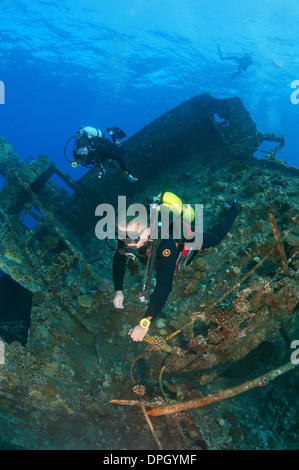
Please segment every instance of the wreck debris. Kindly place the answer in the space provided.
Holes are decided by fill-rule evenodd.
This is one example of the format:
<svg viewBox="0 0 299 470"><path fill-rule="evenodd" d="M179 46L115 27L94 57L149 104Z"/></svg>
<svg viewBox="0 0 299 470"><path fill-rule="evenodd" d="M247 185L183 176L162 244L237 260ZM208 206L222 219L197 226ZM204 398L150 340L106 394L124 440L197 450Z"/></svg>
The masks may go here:
<svg viewBox="0 0 299 470"><path fill-rule="evenodd" d="M286 256L283 247L280 237L279 233L274 217L270 212L268 216L269 221L271 226L278 250L281 258L283 269L285 275L288 275L289 273Z"/></svg>
<svg viewBox="0 0 299 470"><path fill-rule="evenodd" d="M143 400L134 400L116 399L113 399L109 400L110 403L123 405L134 406L139 406L139 407L143 405L144 406L155 408L156 407L156 403L150 402Z"/></svg>
<svg viewBox="0 0 299 470"><path fill-rule="evenodd" d="M247 279L269 258L274 251L276 247L272 247L268 253L260 260L254 265L252 269L248 272L234 285L228 290L218 299L210 305L207 311L208 312L212 311L214 307L227 297L230 294L235 290ZM290 230L285 233L283 238L287 238L295 227L297 225L294 225ZM279 246L281 243L280 238L277 230L276 235L277 236L278 234L279 240ZM285 260L283 266L287 265L287 261ZM287 275L289 274L288 270L287 269L287 274L285 273ZM285 255L283 251L283 255L285 259Z"/></svg>
<svg viewBox="0 0 299 470"><path fill-rule="evenodd" d="M272 279L260 279L257 284L251 282L251 287L243 289L236 297L233 303L235 310L230 308L223 309L219 309L210 316L208 314L213 311L217 304L218 304L234 290L241 285L243 281L253 274L258 267L262 265L273 252L276 247L272 247L269 253L262 259L236 284L210 306L202 313L192 313L192 320L170 335L165 339L161 337L154 337L146 336L145 342L149 343L152 347L143 354L146 354L153 350L169 352L176 352L176 348L166 348L166 341L172 339L187 328L193 325L196 320L204 321L209 317L211 326L214 323L218 324L218 328L216 329L219 333L216 339L215 334L215 328L209 328L208 333L208 339L210 344L219 344L226 336L225 332L231 332L239 336L245 336L246 329L239 331L239 325L252 318L254 305L257 304L262 294L271 293L270 282L279 276L279 270ZM183 410L191 408L200 406L229 397L233 396L261 384L265 384L279 375L293 368L293 364L286 364L286 365L272 371L258 378L228 390L222 392L218 392L212 396L202 398L198 401L189 401L183 404L179 403L171 405L164 405L147 413L151 415L160 415L160 408L168 410L172 413ZM197 354L190 363L184 366L184 370L201 355L211 355L206 347L200 349ZM164 398L168 399L163 388L162 376L166 367L165 365L160 369L159 380L159 387ZM257 290L256 296L247 301L247 299L253 290ZM292 228L283 235L286 237L292 232ZM296 256L297 252L295 252L289 261ZM133 364L142 356L140 354ZM195 347L191 341L190 343L194 349ZM161 414L168 414L168 412L161 412ZM285 259L286 266L288 261ZM204 346L208 346L205 342Z"/></svg>
<svg viewBox="0 0 299 470"><path fill-rule="evenodd" d="M142 404L141 403L141 408L147 423L156 442L158 446L159 450L163 450L163 448L159 439L149 418L148 413L147 413L144 405Z"/></svg>
<svg viewBox="0 0 299 470"><path fill-rule="evenodd" d="M278 376L295 368L297 366L292 363L288 363L263 375L226 390L221 390L213 394L184 402L161 406L148 411L147 414L151 416L158 416L175 413L181 411L192 409L226 399L247 391L258 386L265 386L270 381L278 377Z"/></svg>
<svg viewBox="0 0 299 470"><path fill-rule="evenodd" d="M128 405L133 406L135 405L140 407L142 411L146 421L155 440L159 449L159 450L163 450L163 448L159 439L156 433L148 415L146 411L145 405L146 406L155 406L157 405L148 402L140 401L142 400L137 401L127 400L121 400L113 399L115 400L110 400L110 403L113 403L123 405Z"/></svg>
<svg viewBox="0 0 299 470"><path fill-rule="evenodd" d="M165 392L163 386L162 378L164 370L165 370L165 366L164 365L161 369L159 376L159 386L162 394L165 399L167 399L166 393Z"/></svg>
<svg viewBox="0 0 299 470"><path fill-rule="evenodd" d="M280 136L280 137L277 136L273 133L265 133L257 132L257 138L260 146L264 141L273 142L277 142L278 144L274 149L270 150L257 149L253 147L246 147L247 150L256 151L256 150L267 155L264 157L270 160L274 160L278 152L285 144L285 140L284 136ZM243 149L244 151L244 145L242 145L242 141L237 142L239 143L233 143L232 146L236 148L238 150Z"/></svg>
<svg viewBox="0 0 299 470"><path fill-rule="evenodd" d="M192 320L186 324L182 326L182 327L171 334L172 335L167 336L165 340L168 341L173 338L186 329L191 326L192 326L195 321L205 321L205 316L204 314L200 314L195 312L191 316Z"/></svg>
<svg viewBox="0 0 299 470"><path fill-rule="evenodd" d="M259 139L260 144L265 141L272 142L277 142L278 144L273 150L267 151L263 151L260 149L258 150L267 154L267 158L274 159L279 150L285 145L285 139L283 135L279 137L277 136L273 133L264 133L258 132L257 135L258 141Z"/></svg>

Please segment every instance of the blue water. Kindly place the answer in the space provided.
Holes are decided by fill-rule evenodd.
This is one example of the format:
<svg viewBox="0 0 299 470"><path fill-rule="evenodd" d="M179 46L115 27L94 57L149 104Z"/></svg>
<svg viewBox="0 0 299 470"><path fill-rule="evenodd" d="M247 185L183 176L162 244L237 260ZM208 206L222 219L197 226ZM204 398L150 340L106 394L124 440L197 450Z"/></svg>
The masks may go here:
<svg viewBox="0 0 299 470"><path fill-rule="evenodd" d="M75 133L80 126L91 125L104 129L109 126L120 126L129 137L163 113L197 94L209 93L218 98L240 96L260 131L285 135L286 145L276 156L298 167L298 128L299 106L291 103L291 83L299 78L299 0L207 0L12 0L1 0L0 80L5 84L5 104L0 105L0 133L24 159L45 153L75 180L81 176L82 169L74 169L64 160L63 151L66 140ZM220 61L217 49L218 43L224 55L251 53L254 64L236 79L230 77L237 70L234 61Z"/></svg>

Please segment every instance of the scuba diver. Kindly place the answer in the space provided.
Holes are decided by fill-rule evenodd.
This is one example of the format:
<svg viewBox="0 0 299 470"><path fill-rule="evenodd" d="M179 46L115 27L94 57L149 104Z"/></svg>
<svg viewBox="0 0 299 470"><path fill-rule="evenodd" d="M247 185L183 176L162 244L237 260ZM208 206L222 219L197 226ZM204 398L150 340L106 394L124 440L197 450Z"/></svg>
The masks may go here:
<svg viewBox="0 0 299 470"><path fill-rule="evenodd" d="M223 203L227 212L226 217L209 232L202 232L202 243L199 249L190 248L190 239L172 237L174 233L169 225L169 237L151 240L150 236L151 230L147 221L142 223L129 217L126 218L126 227L120 227L119 219L115 222L118 227L128 238L122 239L118 236L117 245L113 259L113 278L115 293L113 301L115 308L124 308L124 301L123 286L127 259L137 259L146 263L145 275L142 290L139 294L140 302L149 302L145 317L141 320L139 324L129 331L129 334L134 341L141 341L147 333L150 324L160 313L163 308L172 289L173 280L175 273L191 263L197 254L219 244L231 228L241 208L239 201L235 199L232 201ZM159 212L163 208L178 207L179 222L189 225L192 234L192 222L194 222L194 211L189 204L183 204L180 198L173 193L165 190L158 196L150 207L155 204ZM156 272L156 286L152 294L149 293L153 268ZM191 215L185 219L184 212Z"/></svg>
<svg viewBox="0 0 299 470"><path fill-rule="evenodd" d="M125 152L119 140L127 136L119 127L112 127L106 129L112 140L112 142L105 138L104 132L94 127L88 126L79 129L76 136L72 136L65 145L64 154L67 161L71 162L72 166L75 167L78 165L88 168L95 166L100 167L99 178L100 178L107 172L103 164L108 160L108 167L114 166L112 161L117 162L130 183L139 180L131 175L124 157ZM74 160L70 161L67 157L66 150L69 143L74 138L73 151L73 156Z"/></svg>
<svg viewBox="0 0 299 470"><path fill-rule="evenodd" d="M217 46L218 50L220 59L223 60L235 60L238 64L238 69L233 75L232 73L232 78L236 78L239 75L244 71L246 71L249 66L253 64L252 58L250 54L246 53L242 56L235 56L223 57L220 49L218 45Z"/></svg>

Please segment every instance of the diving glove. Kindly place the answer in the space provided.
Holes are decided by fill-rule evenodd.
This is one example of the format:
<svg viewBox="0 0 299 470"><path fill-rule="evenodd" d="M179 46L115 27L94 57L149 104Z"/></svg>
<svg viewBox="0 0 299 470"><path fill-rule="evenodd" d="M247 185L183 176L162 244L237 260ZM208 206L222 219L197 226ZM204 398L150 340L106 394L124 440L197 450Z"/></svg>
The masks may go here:
<svg viewBox="0 0 299 470"><path fill-rule="evenodd" d="M238 213L241 209L241 205L238 199L233 199L233 200L226 202L223 203L224 208L229 211L234 210Z"/></svg>

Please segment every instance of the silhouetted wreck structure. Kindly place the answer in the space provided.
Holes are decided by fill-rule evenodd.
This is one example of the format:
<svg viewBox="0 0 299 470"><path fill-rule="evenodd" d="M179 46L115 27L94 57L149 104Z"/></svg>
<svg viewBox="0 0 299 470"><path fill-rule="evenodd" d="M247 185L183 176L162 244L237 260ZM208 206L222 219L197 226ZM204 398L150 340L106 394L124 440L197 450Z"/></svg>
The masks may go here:
<svg viewBox="0 0 299 470"><path fill-rule="evenodd" d="M134 359L134 346L121 331L141 316L134 302L129 305L126 319L114 318L110 266L112 255L94 235L96 205L111 202L116 208L118 195L126 195L129 202L146 200L146 196L164 187L174 185L178 192L198 198L208 206L213 197L219 206L224 198L238 195L245 203L246 210L233 238L221 245L213 259L213 251L197 262L195 274L192 267L177 277L177 287L171 296L167 311L169 332L183 329L168 351L159 340L148 338L148 342L159 351L171 352L167 360L168 368L184 381L185 394L190 393L188 372L201 371L200 387L211 383L257 348L283 342L295 328L295 310L299 298L295 283L298 266L298 235L296 229L298 170L274 158L284 143L284 138L259 132L239 98L216 99L208 95L199 95L171 110L138 132L124 143L130 165L140 182L131 186L115 168L99 182L96 168L92 169L77 181L73 181L44 154L26 164L2 139L0 143L0 172L2 183L0 198L0 298L7 307L0 314L0 337L5 341L7 355L4 366L0 366L0 413L4 431L3 440L25 448L54 448L56 435L69 435L60 448L116 448L129 445L121 432L122 420L120 413L114 418L113 406L103 412L103 405L115 395L124 396L129 388L123 385L129 378L128 363ZM163 422L161 430L180 428L189 430L181 440L169 438L169 448L178 449L222 445L208 432L205 437L196 417L184 415L183 426L179 420ZM279 272L281 252L277 248L267 219L268 213L274 214L277 222L286 231L281 245L289 266L289 272ZM262 161L252 157L265 139L278 144ZM24 423L24 432L15 437L12 424L5 417L21 408L19 420ZM193 321L191 329L184 329L194 312L206 312L203 321ZM138 448L139 433L143 426L142 416L130 438ZM252 275L226 296L227 291L251 269ZM22 299L18 308L14 307L9 319L9 302L13 297ZM252 268L271 252L271 257L256 271ZM83 436L72 435L70 428L81 426ZM47 410L47 419L40 417L39 409ZM33 411L37 415L34 423L27 419ZM170 390L171 398L179 400L178 393ZM100 434L100 430L108 427L107 437ZM146 446L154 448L150 434ZM187 437L191 429L196 436L193 440ZM157 374L161 367L160 358L155 366ZM255 197L261 202L258 213ZM107 356L107 349L112 343L112 352ZM207 218L213 220L212 208ZM109 428L112 419L118 424ZM158 391L151 392L153 398Z"/></svg>

